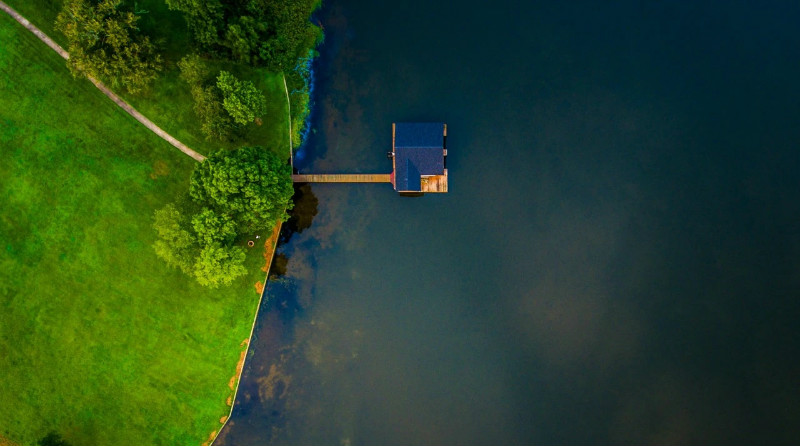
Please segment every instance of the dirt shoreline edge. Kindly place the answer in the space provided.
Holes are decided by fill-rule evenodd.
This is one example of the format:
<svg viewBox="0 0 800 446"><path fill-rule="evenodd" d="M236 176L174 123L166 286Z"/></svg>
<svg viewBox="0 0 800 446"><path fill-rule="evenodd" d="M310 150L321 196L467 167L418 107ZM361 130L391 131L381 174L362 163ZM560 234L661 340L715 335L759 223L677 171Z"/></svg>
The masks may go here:
<svg viewBox="0 0 800 446"><path fill-rule="evenodd" d="M232 379L234 383L233 394L228 397L230 404L230 409L227 415L222 417L220 421L222 425L219 429L211 433L208 440L201 445L204 446L209 446L213 445L231 418L234 409L240 381L241 377L250 347L256 324L258 320L259 311L263 302L272 262L274 258L283 222L279 220L273 228L271 235L264 243L264 255L266 263L262 269L266 275L263 283L260 287L259 298L256 308L249 336L242 344L246 346L242 354L236 368L236 372ZM258 287L262 282L259 282L255 285Z"/></svg>

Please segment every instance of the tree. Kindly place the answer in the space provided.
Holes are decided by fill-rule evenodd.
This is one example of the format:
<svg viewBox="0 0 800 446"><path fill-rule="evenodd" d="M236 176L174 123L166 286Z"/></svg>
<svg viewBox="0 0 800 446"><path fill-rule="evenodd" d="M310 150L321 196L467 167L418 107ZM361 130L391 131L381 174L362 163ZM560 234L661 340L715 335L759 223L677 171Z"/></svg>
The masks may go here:
<svg viewBox="0 0 800 446"><path fill-rule="evenodd" d="M38 445L41 446L72 446L68 443L57 433L52 431L46 435L46 436L39 440Z"/></svg>
<svg viewBox="0 0 800 446"><path fill-rule="evenodd" d="M262 116L266 111L266 100L263 94L262 95L251 81L241 81L227 71L221 71L217 79L217 88L221 91L223 98L223 106L235 122L241 125L245 125L252 122L258 117Z"/></svg>
<svg viewBox="0 0 800 446"><path fill-rule="evenodd" d="M322 37L320 29L309 21L310 16L317 2L309 1L283 0L272 0L266 2L264 14L269 18L269 22L274 33L274 37L268 40L265 45L261 46L261 58L267 66L276 71L287 71L293 69L297 64L297 60L306 55L309 50L313 49Z"/></svg>
<svg viewBox="0 0 800 446"><path fill-rule="evenodd" d="M204 87L197 86L192 88L192 94L195 101L194 109L201 123L201 131L205 134L207 138L214 138L220 140L224 140L230 137L235 128L235 124L228 112L224 108L221 97L216 88L212 86Z"/></svg>
<svg viewBox="0 0 800 446"><path fill-rule="evenodd" d="M230 136L234 129L235 125L232 119L223 106L221 94L216 86L203 86L209 76L209 71L204 61L196 53L183 57L178 65L181 71L180 77L189 84L194 101L194 110L201 123L201 131L209 138L224 140Z"/></svg>
<svg viewBox="0 0 800 446"><path fill-rule="evenodd" d="M168 265L179 268L186 273L191 272L197 247L197 241L195 237L187 228L187 218L178 210L174 204L169 204L155 212L153 227L156 231L158 238L153 247L157 255L166 261Z"/></svg>
<svg viewBox="0 0 800 446"><path fill-rule="evenodd" d="M194 277L199 284L213 288L231 283L246 272L244 265L245 254L243 248L235 245L236 237L245 232L271 228L277 219L288 220L286 210L291 209L291 199L293 192L290 167L270 151L257 147L243 147L234 151L220 151L211 155L195 169L191 178L189 194L192 202L184 202L181 207L171 204L155 212L154 225L158 238L153 246L158 256L165 260L168 265L179 268L185 273Z"/></svg>
<svg viewBox="0 0 800 446"><path fill-rule="evenodd" d="M218 214L208 208L203 208L200 212L192 217L192 226L199 240L207 246L215 243L228 244L232 242L236 236L236 225L227 214Z"/></svg>
<svg viewBox="0 0 800 446"><path fill-rule="evenodd" d="M200 47L207 50L211 50L220 45L220 30L224 22L224 8L221 0L166 0L167 7L172 10L178 10L184 13L189 29L191 30L195 40Z"/></svg>
<svg viewBox="0 0 800 446"><path fill-rule="evenodd" d="M183 12L196 43L202 50L243 63L249 63L256 66L265 66L275 71L290 70L296 65L296 60L305 55L322 37L321 29L309 21L312 10L320 3L316 0L165 0L171 9Z"/></svg>
<svg viewBox="0 0 800 446"><path fill-rule="evenodd" d="M84 0L66 0L56 20L56 28L66 36L70 55L68 65L74 76L85 75L110 81L113 88L123 88L132 93L140 92L150 84L162 67L162 59L148 37L140 34L137 25L140 17L121 6L123 0L104 0L94 3Z"/></svg>
<svg viewBox="0 0 800 446"><path fill-rule="evenodd" d="M260 36L264 35L267 28L267 24L247 15L233 19L227 26L224 38L223 45L229 49L233 60L243 63L249 64L252 62L257 62L257 50L260 43Z"/></svg>
<svg viewBox="0 0 800 446"><path fill-rule="evenodd" d="M205 80L208 75L208 68L198 54L190 54L183 57L177 64L181 72L180 77L191 86L201 85Z"/></svg>
<svg viewBox="0 0 800 446"><path fill-rule="evenodd" d="M226 247L221 245L212 244L204 247L200 252L196 260L194 267L194 275L200 285L215 288L221 285L229 285L235 279L245 274L246 270L243 264L245 259L245 253L241 247L231 246Z"/></svg>
<svg viewBox="0 0 800 446"><path fill-rule="evenodd" d="M291 199L293 192L290 167L269 150L259 147L242 147L234 151L219 151L211 155L194 170L190 183L190 195L194 201L211 209L218 214L227 214L236 222L238 232L271 228L277 220L287 221L288 217L285 211L291 208Z"/></svg>

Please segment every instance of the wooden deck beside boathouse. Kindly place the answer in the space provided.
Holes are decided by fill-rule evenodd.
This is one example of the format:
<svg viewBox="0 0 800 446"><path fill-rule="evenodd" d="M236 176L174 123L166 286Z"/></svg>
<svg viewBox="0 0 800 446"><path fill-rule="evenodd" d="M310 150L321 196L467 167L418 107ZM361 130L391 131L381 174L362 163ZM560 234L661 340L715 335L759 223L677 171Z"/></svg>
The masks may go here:
<svg viewBox="0 0 800 446"><path fill-rule="evenodd" d="M391 183L396 191L402 195L422 195L426 193L446 193L448 189L448 175L446 163L447 151L446 147L447 127L446 123L392 123L392 151L387 154L392 160L392 173L388 174L296 174L291 176L295 183Z"/></svg>

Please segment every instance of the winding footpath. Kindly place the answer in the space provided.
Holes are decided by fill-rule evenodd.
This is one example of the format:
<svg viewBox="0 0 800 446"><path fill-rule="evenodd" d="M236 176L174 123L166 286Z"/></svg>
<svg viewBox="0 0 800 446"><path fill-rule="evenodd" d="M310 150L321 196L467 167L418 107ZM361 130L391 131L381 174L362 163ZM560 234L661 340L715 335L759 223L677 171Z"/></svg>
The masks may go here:
<svg viewBox="0 0 800 446"><path fill-rule="evenodd" d="M92 77L87 75L87 79L95 85L98 89L135 119L161 138L180 150L187 155L199 162L205 161L206 157L190 148L163 130L114 93L100 81ZM4 11L65 59L69 59L69 53L60 46L43 32L14 10L2 1L0 1L0 10Z"/></svg>

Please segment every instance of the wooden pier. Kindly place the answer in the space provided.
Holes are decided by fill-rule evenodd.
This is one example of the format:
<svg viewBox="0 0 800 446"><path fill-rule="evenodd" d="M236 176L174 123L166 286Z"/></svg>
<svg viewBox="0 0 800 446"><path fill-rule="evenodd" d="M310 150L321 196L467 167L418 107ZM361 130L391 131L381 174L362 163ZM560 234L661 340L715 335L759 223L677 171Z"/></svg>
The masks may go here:
<svg viewBox="0 0 800 446"><path fill-rule="evenodd" d="M291 176L294 183L392 183L391 174L296 174Z"/></svg>
<svg viewBox="0 0 800 446"><path fill-rule="evenodd" d="M418 196L428 193L448 193L447 150L446 146L447 128L446 123L392 123L392 151L387 153L392 162L392 172L388 174L295 174L291 176L294 183L390 183L399 194L407 196Z"/></svg>

